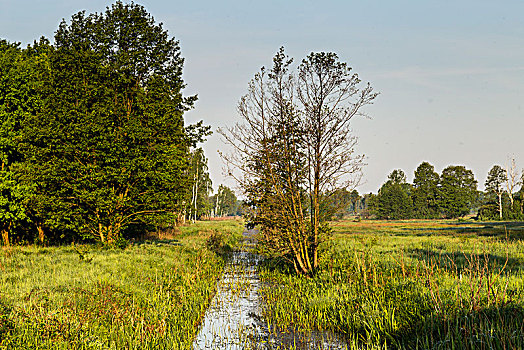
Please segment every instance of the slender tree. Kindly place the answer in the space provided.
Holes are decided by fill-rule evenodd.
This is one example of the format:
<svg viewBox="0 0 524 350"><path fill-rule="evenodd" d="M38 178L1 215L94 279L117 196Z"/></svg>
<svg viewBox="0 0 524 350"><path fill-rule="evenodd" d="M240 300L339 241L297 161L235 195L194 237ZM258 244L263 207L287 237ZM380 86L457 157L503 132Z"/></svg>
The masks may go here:
<svg viewBox="0 0 524 350"><path fill-rule="evenodd" d="M190 213L189 216L194 221L203 215L207 215L211 205L209 195L212 190L212 182L209 176L207 161L202 148L197 148L191 152L190 178L192 182L191 191L191 199L188 212Z"/></svg>
<svg viewBox="0 0 524 350"><path fill-rule="evenodd" d="M511 211L514 211L514 193L518 185L520 184L521 180L519 177L519 173L516 167L515 161L514 157L508 160L505 171L506 175L505 184L505 189L508 195L511 205Z"/></svg>
<svg viewBox="0 0 524 350"><path fill-rule="evenodd" d="M440 213L440 209L438 203L438 196L439 174L434 171L434 166L427 162L423 162L416 168L414 175L412 200L413 198L414 217L421 218L430 219L439 217Z"/></svg>
<svg viewBox="0 0 524 350"><path fill-rule="evenodd" d="M496 196L498 200L497 199L499 218L501 221L503 217L503 208L502 197L505 192L503 186L507 180L507 175L506 171L498 165L494 165L489 172L486 180L485 185L487 192L492 194Z"/></svg>
<svg viewBox="0 0 524 350"><path fill-rule="evenodd" d="M263 68L249 84L248 93L240 99L239 112L245 123L220 131L225 139L235 150L234 154L224 155L232 173L236 168L242 175L236 176L255 209L254 220L261 224L261 245L265 245L268 252L287 259L293 263L298 273L309 274L318 267L318 248L324 233L328 232L325 218L321 210L324 201L329 201L328 193L334 193L335 188L346 188L358 180L363 157L353 155L356 139L349 126L351 118L361 114L362 107L373 102L377 95L369 85L360 86L360 80L345 63L339 62L336 53L310 53L298 67L296 73L290 70L292 62L282 48L273 59L273 68L268 72Z"/></svg>

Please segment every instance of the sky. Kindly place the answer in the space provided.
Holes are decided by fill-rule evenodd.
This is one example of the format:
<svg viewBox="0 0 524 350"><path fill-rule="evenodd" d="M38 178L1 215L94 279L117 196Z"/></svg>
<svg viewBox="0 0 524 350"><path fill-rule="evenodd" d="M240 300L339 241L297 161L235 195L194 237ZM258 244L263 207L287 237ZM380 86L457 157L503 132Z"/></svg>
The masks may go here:
<svg viewBox="0 0 524 350"><path fill-rule="evenodd" d="M504 167L510 157L515 157L518 169L524 168L524 1L417 0L377 1L330 0L318 1L300 0L275 1L229 0L183 1L146 0L135 2L142 5L178 40L185 60L184 79L187 85L184 95L198 94L199 99L194 109L186 114L186 123L192 123L202 120L214 129L240 122L236 109L239 98L246 93L248 82L262 66L270 66L279 47L284 46L288 55L299 61L312 51L333 51L380 94L375 103L364 110L371 118L352 119L353 132L360 139L355 152L366 155L364 182L357 188L360 193L376 192L393 169L402 169L412 182L414 169L423 161L431 162L439 173L449 165L464 165L473 171L482 190L489 169L496 163ZM101 13L112 1L44 0L0 0L0 38L25 45L42 36L52 38L61 20L81 10ZM235 188L235 182L223 175L223 164L216 150L228 151L216 131L203 146L209 161L210 174L215 190L221 183Z"/></svg>

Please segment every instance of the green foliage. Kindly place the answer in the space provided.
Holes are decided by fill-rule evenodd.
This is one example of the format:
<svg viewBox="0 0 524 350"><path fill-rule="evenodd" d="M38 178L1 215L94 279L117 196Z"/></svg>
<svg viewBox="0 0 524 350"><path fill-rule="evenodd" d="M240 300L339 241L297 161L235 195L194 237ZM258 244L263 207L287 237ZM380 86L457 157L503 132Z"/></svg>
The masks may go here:
<svg viewBox="0 0 524 350"><path fill-rule="evenodd" d="M226 186L220 185L217 191L217 194L213 195L210 199L210 203L213 207L213 211L214 215L220 217L227 216L231 216L238 215L240 203L237 198L233 190Z"/></svg>
<svg viewBox="0 0 524 350"><path fill-rule="evenodd" d="M524 210L522 190L515 193L513 189L521 183L516 177L517 172L512 168L513 176L509 179L507 171L497 165L492 167L485 182L486 192L480 192L476 190L477 184L472 171L467 169L463 166L449 166L445 168L440 176L434 171L434 166L427 162L423 162L416 168L413 185L406 184L406 176L402 170L395 170L388 176L388 180L381 188L376 196L372 194L365 195L360 202L361 213L365 218L373 216L380 219L414 219L459 218L478 209L478 218L482 220L524 220ZM346 211L349 205L345 204Z"/></svg>
<svg viewBox="0 0 524 350"><path fill-rule="evenodd" d="M191 184L191 196L190 194L191 201L188 203L187 208L188 217L194 221L198 218L200 218L205 215L209 216L213 203L209 195L212 190L212 183L208 171L207 160L202 149L198 148L191 152L189 171L189 177Z"/></svg>
<svg viewBox="0 0 524 350"><path fill-rule="evenodd" d="M414 218L432 219L440 217L440 210L438 200L438 189L440 177L434 170L434 166L427 162L422 162L417 168L414 175L412 196L413 204L413 214Z"/></svg>
<svg viewBox="0 0 524 350"><path fill-rule="evenodd" d="M471 204L475 201L477 194L477 182L474 178L473 172L467 169L463 166L449 166L442 171L440 193L440 205L446 217L451 218L455 218L463 216L469 213Z"/></svg>
<svg viewBox="0 0 524 350"><path fill-rule="evenodd" d="M40 242L59 242L86 239L112 243L124 242L122 238L138 234L161 220L172 223L174 214L182 213L191 199L191 187L195 182L191 175L190 148L203 140L211 131L200 123L184 127L183 113L192 108L197 96L185 97L181 93L185 85L182 78L183 61L179 46L142 6L118 1L102 13L86 14L82 12L73 15L70 22L62 21L56 33L53 46L45 38L22 50L16 45L0 40L0 156L2 164L0 172L0 224L5 243L9 243L9 230L16 228L19 242L28 236L30 242L37 231Z"/></svg>
<svg viewBox="0 0 524 350"><path fill-rule="evenodd" d="M28 50L24 51L20 49L17 44L10 44L4 40L0 40L0 164L0 228L4 245L9 245L11 240L10 235L17 226L28 219L28 214L25 205L26 198L31 192L32 184L22 184L17 178L16 170L18 165L23 161L23 156L20 151L17 143L20 136L20 122L27 114L32 112L37 104L32 93L32 82L34 71L35 59Z"/></svg>
<svg viewBox="0 0 524 350"><path fill-rule="evenodd" d="M511 194L511 198L507 186L508 176L506 170L496 164L489 172L485 183L486 191L484 198L478 212L478 216L484 220L524 220L524 209L522 203L522 189L518 192Z"/></svg>
<svg viewBox="0 0 524 350"><path fill-rule="evenodd" d="M377 203L376 214L378 218L389 219L406 219L411 217L412 213L412 202L410 196L410 185L406 181L405 173L402 170L398 169L392 172L388 177L388 180L380 189L377 196Z"/></svg>
<svg viewBox="0 0 524 350"><path fill-rule="evenodd" d="M506 172L503 168L498 165L494 165L490 170L487 177L485 184L486 190L489 193L498 194L504 192L503 185L507 178Z"/></svg>

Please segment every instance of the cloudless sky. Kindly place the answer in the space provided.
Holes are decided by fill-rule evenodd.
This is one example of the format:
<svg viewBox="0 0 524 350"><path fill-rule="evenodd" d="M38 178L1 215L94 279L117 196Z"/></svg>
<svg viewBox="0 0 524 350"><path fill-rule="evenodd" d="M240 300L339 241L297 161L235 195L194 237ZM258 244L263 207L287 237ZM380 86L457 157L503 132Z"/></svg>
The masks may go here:
<svg viewBox="0 0 524 350"><path fill-rule="evenodd" d="M146 0L135 2L143 5L179 42L185 59L184 78L187 84L185 95L198 94L199 99L194 110L186 114L186 122L192 123L202 119L214 129L240 121L235 109L240 96L246 92L247 84L261 66L270 66L274 55L280 46L284 46L288 54L299 61L311 51L334 51L357 72L363 81L369 81L380 94L375 103L364 110L372 119L354 119L353 128L360 141L356 151L367 156L367 165L364 169L365 181L358 189L361 193L376 192L391 171L397 168L403 169L411 182L415 168L423 161L429 161L439 171L451 164L464 165L473 170L482 189L488 171L495 164L506 165L508 157L515 157L520 170L524 164L524 1L447 0L347 1L340 0L308 1L291 0L271 1L231 0L181 1ZM113 2L96 0L0 0L0 38L27 44L43 35L51 39L62 18L68 19L77 11L100 12ZM221 182L234 187L233 181L222 176L223 165L216 151L225 147L216 131L204 145L215 190Z"/></svg>

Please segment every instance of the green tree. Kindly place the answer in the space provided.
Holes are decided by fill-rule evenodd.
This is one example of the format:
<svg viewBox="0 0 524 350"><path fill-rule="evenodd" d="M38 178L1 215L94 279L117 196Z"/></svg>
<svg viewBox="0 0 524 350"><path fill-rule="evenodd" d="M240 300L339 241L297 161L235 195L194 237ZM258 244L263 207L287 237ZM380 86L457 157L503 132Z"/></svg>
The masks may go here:
<svg viewBox="0 0 524 350"><path fill-rule="evenodd" d="M502 198L505 191L503 186L507 180L506 170L498 165L494 165L490 170L488 174L487 178L485 182L486 191L491 194L496 196L497 200L498 207L499 219L502 220L503 216L503 203Z"/></svg>
<svg viewBox="0 0 524 350"><path fill-rule="evenodd" d="M365 194L363 195L361 201L361 206L362 208L361 213L362 217L366 218L367 219L371 218L373 216L378 216L378 200L377 195L370 192L371 193Z"/></svg>
<svg viewBox="0 0 524 350"><path fill-rule="evenodd" d="M353 214L357 214L358 210L359 210L360 204L362 198L356 189L355 189L351 191L350 196L351 206L351 210Z"/></svg>
<svg viewBox="0 0 524 350"><path fill-rule="evenodd" d="M35 184L36 188L31 207L37 208L33 218L47 229L79 233L84 237L111 243L118 240L127 229L144 227L157 215L182 211L191 182L188 176L189 148L194 141L184 127L183 113L192 107L196 97L183 97L182 92L185 85L182 79L183 60L179 46L141 5L125 4L119 1L102 13L86 15L83 11L73 15L70 23L63 21L56 32L54 46L49 52L48 74L43 74L46 84L39 90L43 105L37 113L24 119L22 147L26 157L22 171L24 182ZM202 129L197 127L193 134L202 135Z"/></svg>
<svg viewBox="0 0 524 350"><path fill-rule="evenodd" d="M18 225L28 220L27 200L32 190L31 184L25 184L19 182L17 169L24 158L19 148L21 122L27 114L33 113L38 102L33 91L36 84L35 69L38 57L32 47L25 50L20 49L18 44L12 44L0 39L0 176L0 229L4 245L10 245L10 238ZM35 43L35 47L48 44L44 41L39 44ZM43 243L43 237L39 238Z"/></svg>
<svg viewBox="0 0 524 350"><path fill-rule="evenodd" d="M321 208L322 216L329 217L332 219L341 219L350 212L354 210L356 203L358 199L358 191L356 194L357 198L354 198L355 194L351 192L344 188L340 189L336 189L330 193L325 195L328 196L328 200L323 200L324 204Z"/></svg>
<svg viewBox="0 0 524 350"><path fill-rule="evenodd" d="M210 201L213 206L214 215L219 217L236 215L238 211L239 203L235 194L233 190L226 186L220 185L217 191L217 194L211 197Z"/></svg>
<svg viewBox="0 0 524 350"><path fill-rule="evenodd" d="M440 207L441 207L446 217L451 218L455 218L463 216L469 213L472 203L474 202L477 195L477 181L475 180L473 172L463 166L449 166L443 170L440 179L440 184L441 184L439 196Z"/></svg>
<svg viewBox="0 0 524 350"><path fill-rule="evenodd" d="M376 213L378 218L383 219L391 219L395 220L402 219L409 219L412 214L412 204L410 196L410 186L406 181L406 174L400 169L396 169L389 174L388 179L381 187L377 196L377 206Z"/></svg>
<svg viewBox="0 0 524 350"><path fill-rule="evenodd" d="M432 219L440 217L440 211L438 197L439 175L434 170L434 166L427 162L422 162L415 171L414 175L412 196L414 216L418 218Z"/></svg>

